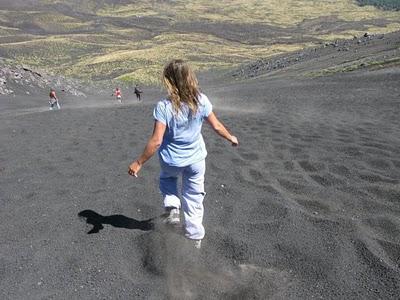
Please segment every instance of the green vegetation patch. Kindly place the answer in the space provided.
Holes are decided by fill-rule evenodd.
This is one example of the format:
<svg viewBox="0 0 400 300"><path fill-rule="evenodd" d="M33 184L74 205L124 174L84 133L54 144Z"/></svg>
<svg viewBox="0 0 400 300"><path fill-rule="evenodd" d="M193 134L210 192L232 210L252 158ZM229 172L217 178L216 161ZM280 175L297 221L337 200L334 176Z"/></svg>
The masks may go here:
<svg viewBox="0 0 400 300"><path fill-rule="evenodd" d="M19 29L10 27L0 26L0 36L9 36L16 35L21 33Z"/></svg>
<svg viewBox="0 0 400 300"><path fill-rule="evenodd" d="M396 10L400 10L400 1L398 0L357 0L357 2L361 5L371 5L384 9L391 10L395 9Z"/></svg>
<svg viewBox="0 0 400 300"><path fill-rule="evenodd" d="M0 45L0 55L6 58L15 60L18 64L19 63L41 67L45 66L51 68L58 67L65 64L69 64L73 61L76 61L77 58L97 52L101 52L101 48L97 45L77 42L67 38L56 38L50 37L48 38L34 39L29 41L6 43Z"/></svg>
<svg viewBox="0 0 400 300"><path fill-rule="evenodd" d="M114 48L106 50L104 54L82 59L68 70L69 74L81 77L86 77L96 80L111 78L116 78L128 82L128 81L153 84L159 82L160 73L165 63L174 58L182 58L190 61L193 66L196 70L206 70L214 68L222 68L231 67L263 57L274 55L273 54L299 50L307 46L303 44L280 44L268 46L263 45L259 46L248 45L222 39L209 34L189 34L165 33L155 36L152 40L133 42L122 46L117 50Z"/></svg>
<svg viewBox="0 0 400 300"><path fill-rule="evenodd" d="M258 23L284 27L297 25L306 20L335 15L344 20L355 21L379 18L386 16L387 18L398 19L398 15L390 15L390 12L383 12L375 8L361 7L351 0L337 0L333 1L319 0L270 0L266 1L252 0L232 0L228 3L224 1L197 0L195 1L180 0L170 1L151 1L143 0L130 4L106 6L97 12L99 15L122 18L129 17L137 17L150 16L170 19L172 22L177 21L191 21L196 20L212 22L226 22L251 24Z"/></svg>

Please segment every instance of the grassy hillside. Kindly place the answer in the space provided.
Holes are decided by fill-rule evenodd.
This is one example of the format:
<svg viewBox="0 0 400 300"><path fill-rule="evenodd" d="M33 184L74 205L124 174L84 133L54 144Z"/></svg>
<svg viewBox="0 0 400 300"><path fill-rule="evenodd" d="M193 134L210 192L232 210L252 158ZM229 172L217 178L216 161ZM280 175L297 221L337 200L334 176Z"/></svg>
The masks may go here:
<svg viewBox="0 0 400 300"><path fill-rule="evenodd" d="M218 1L201 0L195 1L114 1L110 0L96 1L71 0L63 1L35 0L35 5L21 10L14 8L18 1L8 7L2 4L0 12L0 56L16 63L48 69L53 72L86 79L101 80L119 79L127 82L157 83L162 66L171 58L178 57L190 60L196 69L229 68L259 58L294 50L339 38L348 38L368 32L373 33L381 33L400 30L400 12L380 10L372 6L359 6L355 1L347 0L326 1L322 0L272 0L268 1L246 0Z"/></svg>

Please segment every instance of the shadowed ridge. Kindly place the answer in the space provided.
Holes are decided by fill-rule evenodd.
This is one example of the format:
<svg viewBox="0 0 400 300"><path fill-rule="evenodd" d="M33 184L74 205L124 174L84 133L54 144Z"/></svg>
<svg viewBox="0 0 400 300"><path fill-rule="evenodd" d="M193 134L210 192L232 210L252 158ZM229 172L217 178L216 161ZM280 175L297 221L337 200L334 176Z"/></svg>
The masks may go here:
<svg viewBox="0 0 400 300"><path fill-rule="evenodd" d="M153 219L150 219L141 221L121 215L117 215L103 216L99 214L92 210L84 210L80 212L79 211L78 216L82 218L86 218L86 223L94 226L88 233L89 234L97 233L104 228L104 224L110 225L114 227L130 229L138 229L144 231L149 231L154 229Z"/></svg>

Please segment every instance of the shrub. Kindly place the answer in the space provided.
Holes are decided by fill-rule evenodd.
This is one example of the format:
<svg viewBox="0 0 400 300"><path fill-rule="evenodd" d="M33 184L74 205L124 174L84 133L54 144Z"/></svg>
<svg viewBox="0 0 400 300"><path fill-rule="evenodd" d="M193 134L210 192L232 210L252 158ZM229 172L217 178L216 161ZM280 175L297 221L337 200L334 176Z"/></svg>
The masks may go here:
<svg viewBox="0 0 400 300"><path fill-rule="evenodd" d="M400 10L400 1L398 0L357 0L357 1L361 6L368 5L372 5L383 9L392 10L392 9L396 10Z"/></svg>

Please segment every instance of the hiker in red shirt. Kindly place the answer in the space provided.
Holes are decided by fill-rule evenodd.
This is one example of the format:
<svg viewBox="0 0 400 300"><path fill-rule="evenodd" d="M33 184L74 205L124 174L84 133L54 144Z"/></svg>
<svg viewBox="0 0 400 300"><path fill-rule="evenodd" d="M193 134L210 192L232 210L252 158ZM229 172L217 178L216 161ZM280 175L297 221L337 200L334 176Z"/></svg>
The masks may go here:
<svg viewBox="0 0 400 300"><path fill-rule="evenodd" d="M118 103L122 103L122 97L121 90L117 87L115 91L115 95L116 99L120 102Z"/></svg>

